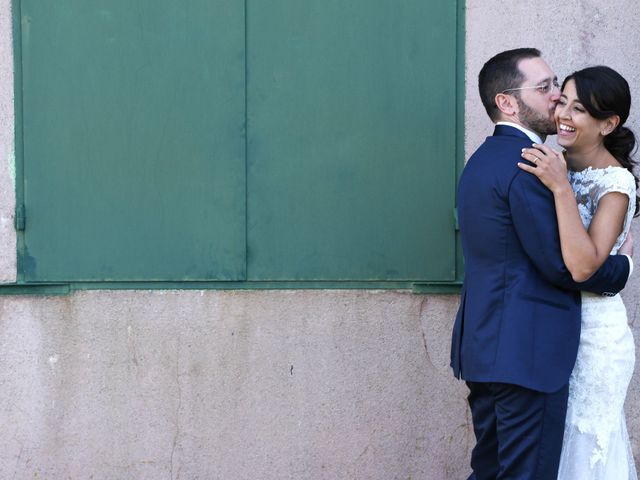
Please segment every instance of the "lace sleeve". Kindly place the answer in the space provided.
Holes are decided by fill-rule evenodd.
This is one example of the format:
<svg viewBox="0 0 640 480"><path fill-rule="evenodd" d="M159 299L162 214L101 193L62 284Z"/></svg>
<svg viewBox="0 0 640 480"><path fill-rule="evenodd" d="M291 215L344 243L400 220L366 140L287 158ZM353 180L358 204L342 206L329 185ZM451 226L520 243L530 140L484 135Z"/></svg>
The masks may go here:
<svg viewBox="0 0 640 480"><path fill-rule="evenodd" d="M632 174L627 169L621 168L610 168L606 173L598 184L595 194L595 201L597 204L603 196L608 193L617 192L622 193L628 196L630 201L635 205L635 197L636 193L635 180Z"/></svg>
<svg viewBox="0 0 640 480"><path fill-rule="evenodd" d="M623 193L629 197L629 202L623 225L622 231L615 243L611 253L615 254L623 243L629 231L635 210L636 200L636 189L634 176L627 170L623 168L612 168L607 170L598 183L594 193L594 198L597 209L597 204L602 197L608 193L615 192Z"/></svg>

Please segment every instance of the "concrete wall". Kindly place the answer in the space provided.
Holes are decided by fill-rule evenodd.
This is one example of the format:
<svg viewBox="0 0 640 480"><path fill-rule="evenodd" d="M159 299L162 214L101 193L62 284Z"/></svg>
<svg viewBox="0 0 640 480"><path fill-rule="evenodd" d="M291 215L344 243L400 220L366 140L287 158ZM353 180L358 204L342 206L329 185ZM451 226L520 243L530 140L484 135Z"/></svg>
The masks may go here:
<svg viewBox="0 0 640 480"><path fill-rule="evenodd" d="M59 298L4 298L0 303L0 383L4 392L0 399L0 478L93 479L392 479L459 478L470 442L461 387L452 381L447 367L448 347L441 340L447 337L456 302L440 297L425 298L407 293L333 291L230 292L208 291L90 291Z"/></svg>
<svg viewBox="0 0 640 480"><path fill-rule="evenodd" d="M11 36L12 23L10 9L10 0L0 0L0 283L10 283L16 281L16 236L14 226L15 196L14 192L15 176L14 133L13 82L13 61Z"/></svg>
<svg viewBox="0 0 640 480"><path fill-rule="evenodd" d="M458 299L454 296L414 295L404 291L88 291L61 297L0 297L0 478L30 479L324 479L435 480L464 478L468 471L469 452L473 442L463 385L453 379L448 368L449 334ZM560 77L585 64L606 63L620 70L632 84L634 98L639 98L640 42L634 20L636 0L549 2L467 0L466 37L467 85L466 142L467 156L491 130L475 90L475 78L482 63L497 51L518 46L539 46ZM9 0L0 0L0 155L4 156L0 166L0 281L15 281L12 72ZM640 458L640 374L635 374L627 405L636 458ZM624 295L632 323L638 317L640 277L637 273ZM632 125L640 132L638 109L634 111Z"/></svg>

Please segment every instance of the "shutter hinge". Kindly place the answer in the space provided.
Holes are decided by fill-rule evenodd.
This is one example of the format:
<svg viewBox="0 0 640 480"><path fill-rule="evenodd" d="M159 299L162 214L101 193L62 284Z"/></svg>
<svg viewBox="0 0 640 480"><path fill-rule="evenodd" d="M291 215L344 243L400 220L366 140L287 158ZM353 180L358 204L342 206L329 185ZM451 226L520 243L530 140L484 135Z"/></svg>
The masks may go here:
<svg viewBox="0 0 640 480"><path fill-rule="evenodd" d="M16 231L23 231L25 230L26 218L25 209L24 205L20 205L16 207L15 218L15 227Z"/></svg>
<svg viewBox="0 0 640 480"><path fill-rule="evenodd" d="M459 231L460 227L459 226L458 215L457 208L454 208L453 211L453 215L454 227L456 231Z"/></svg>

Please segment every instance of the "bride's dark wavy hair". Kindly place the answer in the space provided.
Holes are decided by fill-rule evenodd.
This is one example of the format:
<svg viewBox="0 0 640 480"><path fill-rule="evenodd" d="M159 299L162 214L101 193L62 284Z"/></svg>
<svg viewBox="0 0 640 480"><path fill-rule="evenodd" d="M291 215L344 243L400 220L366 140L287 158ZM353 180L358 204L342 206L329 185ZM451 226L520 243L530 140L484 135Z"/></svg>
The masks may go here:
<svg viewBox="0 0 640 480"><path fill-rule="evenodd" d="M634 133L623 125L628 118L631 104L631 97L628 83L617 71L605 66L593 66L574 72L565 79L562 86L563 90L568 80L574 80L576 88L577 96L582 104L591 116L597 119L603 120L617 114L621 119L617 127L610 133L604 137L604 146L616 159L621 165L631 172L634 177L637 189L639 181L633 170L636 163L631 157L636 146L636 139ZM635 217L640 213L640 200L636 195Z"/></svg>

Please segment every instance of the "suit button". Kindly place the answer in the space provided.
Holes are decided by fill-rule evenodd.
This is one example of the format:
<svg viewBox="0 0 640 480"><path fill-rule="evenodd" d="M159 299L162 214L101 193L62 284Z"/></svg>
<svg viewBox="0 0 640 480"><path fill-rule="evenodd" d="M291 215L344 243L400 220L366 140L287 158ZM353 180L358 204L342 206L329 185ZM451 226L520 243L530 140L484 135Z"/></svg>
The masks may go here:
<svg viewBox="0 0 640 480"><path fill-rule="evenodd" d="M612 297L616 295L615 293L611 292L603 292L602 294L603 296Z"/></svg>

